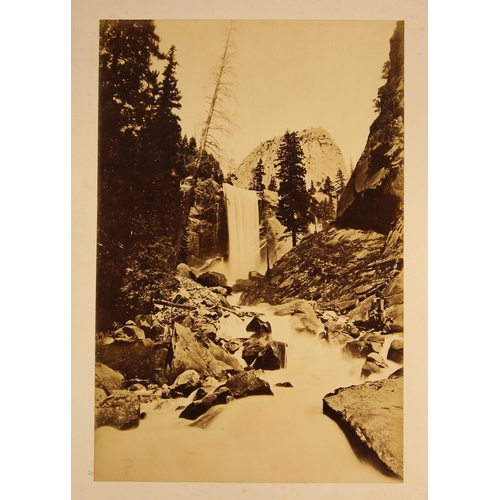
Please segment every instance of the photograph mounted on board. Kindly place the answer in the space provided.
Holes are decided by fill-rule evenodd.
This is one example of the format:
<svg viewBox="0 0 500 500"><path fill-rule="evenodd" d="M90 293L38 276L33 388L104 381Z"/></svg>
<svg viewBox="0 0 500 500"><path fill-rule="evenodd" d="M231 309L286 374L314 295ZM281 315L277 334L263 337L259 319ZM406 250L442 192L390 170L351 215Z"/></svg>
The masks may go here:
<svg viewBox="0 0 500 500"><path fill-rule="evenodd" d="M405 25L404 21L148 20L101 20L99 26L97 248L95 365L94 479L98 481L294 483L402 483L404 478L404 128L404 57Z"/></svg>

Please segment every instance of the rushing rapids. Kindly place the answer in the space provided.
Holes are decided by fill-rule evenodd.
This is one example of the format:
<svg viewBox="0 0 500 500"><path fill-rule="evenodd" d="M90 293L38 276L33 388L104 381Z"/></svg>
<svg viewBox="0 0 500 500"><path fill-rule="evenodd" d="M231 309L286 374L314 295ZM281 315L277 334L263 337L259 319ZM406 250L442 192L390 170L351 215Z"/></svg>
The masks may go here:
<svg viewBox="0 0 500 500"><path fill-rule="evenodd" d="M287 368L279 370L262 372L258 376L269 382L275 396L252 396L215 407L194 422L179 418L179 406L185 406L191 402L193 396L143 404L140 409L148 414L136 429L121 431L108 427L97 428L95 442L96 480L127 481L279 482L386 482L392 480L358 457L351 447L343 431L322 412L321 400L326 393L336 388L362 383L360 373L363 360L344 359L340 346L332 346L311 334L297 331L291 316L276 316L272 307L261 305L244 311L258 314L272 325L272 337L287 344ZM231 313L222 322L219 335L237 338L248 337L251 333L245 331L250 317L241 319ZM395 369L396 364L390 363L386 371L369 379L382 378ZM280 387L275 384L289 382L293 387Z"/></svg>

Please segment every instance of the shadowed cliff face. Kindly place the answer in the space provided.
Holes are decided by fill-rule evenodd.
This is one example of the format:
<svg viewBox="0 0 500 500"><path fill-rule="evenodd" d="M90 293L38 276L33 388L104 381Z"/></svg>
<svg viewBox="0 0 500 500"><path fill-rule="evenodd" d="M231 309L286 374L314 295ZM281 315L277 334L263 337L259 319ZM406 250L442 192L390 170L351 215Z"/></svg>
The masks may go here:
<svg viewBox="0 0 500 500"><path fill-rule="evenodd" d="M368 229L387 234L398 217L403 213L403 180L404 118L403 114L404 98L404 23L399 21L390 43L390 65L386 74L387 83L379 89L377 104L380 113L372 125L364 151L340 198L336 226L348 228Z"/></svg>
<svg viewBox="0 0 500 500"><path fill-rule="evenodd" d="M329 228L304 238L301 243L278 260L261 281L250 287L242 297L243 304L263 302L279 304L293 297L316 301L318 307L322 309L332 309L342 314L352 314L360 320L375 299L383 299L391 324L385 329L400 332L404 330L404 310L403 278L404 256L403 252L404 234L403 211L403 156L404 152L403 133L403 23L398 23L391 40L390 61L383 69L388 83L379 89L377 103L380 113L372 125L364 152L339 201L339 217Z"/></svg>

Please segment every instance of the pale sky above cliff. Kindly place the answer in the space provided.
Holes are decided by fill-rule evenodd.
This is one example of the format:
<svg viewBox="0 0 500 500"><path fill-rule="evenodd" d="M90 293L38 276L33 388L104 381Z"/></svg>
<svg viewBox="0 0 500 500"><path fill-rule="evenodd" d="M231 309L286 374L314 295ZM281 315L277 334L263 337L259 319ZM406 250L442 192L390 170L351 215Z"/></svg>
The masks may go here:
<svg viewBox="0 0 500 500"><path fill-rule="evenodd" d="M261 142L283 134L287 129L295 131L322 126L329 132L342 151L347 165L351 157L355 164L363 150L370 126L376 116L373 109L373 100L384 81L380 78L383 64L389 57L389 41L396 25L396 21L268 21L237 20L234 25L237 31L234 35L236 54L233 64L236 74L236 91L237 105L235 121L238 128L229 135L217 135L220 144L237 164ZM182 108L179 112L183 134L199 139L203 122L207 114L206 96L212 94L211 71L221 56L229 21L185 20L156 20L156 24L162 48L165 53L172 44L176 46L178 88L182 95Z"/></svg>

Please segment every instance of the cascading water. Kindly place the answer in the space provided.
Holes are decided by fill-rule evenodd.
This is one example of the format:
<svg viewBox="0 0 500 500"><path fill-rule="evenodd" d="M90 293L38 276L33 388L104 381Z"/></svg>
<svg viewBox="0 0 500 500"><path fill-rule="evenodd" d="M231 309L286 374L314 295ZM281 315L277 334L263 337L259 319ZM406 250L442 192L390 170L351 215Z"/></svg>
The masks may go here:
<svg viewBox="0 0 500 500"><path fill-rule="evenodd" d="M141 403L141 411L148 413L137 429L121 431L108 426L97 429L95 435L95 479L99 481L265 482L399 482L386 476L356 455L340 427L322 412L322 398L337 388L362 383L361 374L363 359L344 359L341 346L332 346L313 335L298 330L292 316L278 316L270 305L240 308L250 315L258 315L272 325L273 339L287 344L287 368L259 373L271 386L274 396L252 396L214 407L196 422L179 418L180 408L190 403L194 396ZM257 193L224 184L227 209L229 236L229 261L217 270L225 273L230 282L247 277L248 271L260 269L259 220ZM222 319L218 333L221 338L244 338L251 334L245 330L250 320L228 312ZM385 378L398 367L389 361L384 373L370 375L369 380ZM290 382L293 387L276 387L277 382ZM229 302L236 306L239 296L228 296ZM236 356L246 367L239 350ZM387 355L388 343L382 355Z"/></svg>
<svg viewBox="0 0 500 500"><path fill-rule="evenodd" d="M258 200L256 191L243 189L227 184L223 185L226 204L226 208L228 224L229 242L229 258L226 273L229 282L233 282L239 278L247 278L249 271L259 270L261 266L259 238L259 221Z"/></svg>
<svg viewBox="0 0 500 500"><path fill-rule="evenodd" d="M137 429L122 431L109 427L97 428L95 443L95 480L107 481L296 482L399 482L393 478L387 477L356 455L340 427L322 412L322 398L337 388L362 383L360 373L363 359L343 359L341 347L332 346L310 334L296 331L291 316L276 316L272 307L263 304L256 307L241 308L271 322L273 339L287 343L287 367L281 370L260 372L258 376L268 381L275 396L251 396L212 408L210 418L196 422L179 418L179 406L188 405L193 396L150 403L140 406L148 414ZM241 319L230 313L222 322L219 334L224 337L247 337L251 334L245 330L250 318ZM389 361L389 366L384 373L371 375L369 381L385 378L399 366ZM276 382L290 382L294 388L276 387Z"/></svg>

